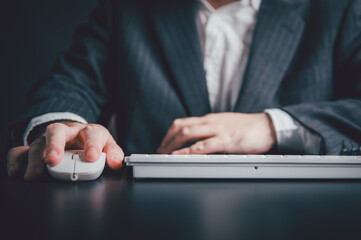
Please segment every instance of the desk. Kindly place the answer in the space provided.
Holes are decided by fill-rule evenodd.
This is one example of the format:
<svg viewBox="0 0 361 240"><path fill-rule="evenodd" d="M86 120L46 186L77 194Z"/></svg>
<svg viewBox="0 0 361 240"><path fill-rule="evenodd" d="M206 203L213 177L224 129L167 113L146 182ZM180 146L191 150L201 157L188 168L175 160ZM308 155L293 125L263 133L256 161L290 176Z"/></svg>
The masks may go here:
<svg viewBox="0 0 361 240"><path fill-rule="evenodd" d="M125 169L121 175L106 173L98 180L91 182L74 183L56 182L49 178L38 182L30 183L8 179L1 183L1 197L5 207L2 216L6 218L6 224L2 223L1 236L11 234L16 239L76 239L193 239L201 240L228 239L361 239L361 181L261 181L229 180L225 181L185 180L133 180L130 169Z"/></svg>

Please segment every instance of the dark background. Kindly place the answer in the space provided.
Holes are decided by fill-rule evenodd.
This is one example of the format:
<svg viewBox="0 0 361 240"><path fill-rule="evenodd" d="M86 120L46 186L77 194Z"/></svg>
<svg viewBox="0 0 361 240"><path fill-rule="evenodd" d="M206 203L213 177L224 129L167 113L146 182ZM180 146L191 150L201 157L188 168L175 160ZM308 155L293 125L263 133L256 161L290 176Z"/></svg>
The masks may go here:
<svg viewBox="0 0 361 240"><path fill-rule="evenodd" d="M1 177L5 174L7 143L7 127L12 119L21 113L26 95L34 84L45 77L49 74L59 53L67 50L70 46L75 29L81 24L86 23L89 12L97 5L97 0L0 0L0 76L1 106L0 129Z"/></svg>
<svg viewBox="0 0 361 240"><path fill-rule="evenodd" d="M6 240L7 233L11 233L11 239L52 239L128 239L151 239L329 239L360 239L361 231L361 181L236 181L136 181L132 179L129 168L127 174L104 175L97 181L82 183L72 183L49 181L35 183L25 183L21 181L6 180L4 185L0 182L1 193L0 198L0 236ZM5 175L6 157L6 127L12 118L21 113L26 94L35 83L48 75L59 53L68 49L71 43L72 35L79 24L86 23L88 14L96 5L96 0L0 0L0 89L1 93L0 142L0 164L1 176Z"/></svg>

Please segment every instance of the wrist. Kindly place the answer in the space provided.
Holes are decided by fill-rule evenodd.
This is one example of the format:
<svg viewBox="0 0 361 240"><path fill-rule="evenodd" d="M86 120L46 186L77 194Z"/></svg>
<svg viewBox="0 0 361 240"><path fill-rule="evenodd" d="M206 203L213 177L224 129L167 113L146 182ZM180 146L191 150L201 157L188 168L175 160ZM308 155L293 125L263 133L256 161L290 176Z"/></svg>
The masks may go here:
<svg viewBox="0 0 361 240"><path fill-rule="evenodd" d="M266 124L267 128L266 126L267 131L265 131L265 138L268 140L266 141L268 144L268 148L266 152L268 152L272 150L273 149L277 148L277 141L276 132L271 116L267 113L263 113L265 118Z"/></svg>
<svg viewBox="0 0 361 240"><path fill-rule="evenodd" d="M65 120L55 120L57 121L52 121L44 123L34 127L29 134L27 138L27 141L29 145L37 139L45 135L46 130L48 125L49 125L56 122L61 123L68 123L75 122L77 121L72 121L68 120L64 121Z"/></svg>

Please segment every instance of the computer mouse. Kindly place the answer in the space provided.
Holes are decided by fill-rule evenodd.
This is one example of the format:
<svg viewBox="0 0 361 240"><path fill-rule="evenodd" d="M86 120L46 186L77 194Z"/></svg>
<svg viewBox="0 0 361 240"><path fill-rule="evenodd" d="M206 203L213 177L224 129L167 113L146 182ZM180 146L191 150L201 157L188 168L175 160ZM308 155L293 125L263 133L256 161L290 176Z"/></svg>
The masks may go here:
<svg viewBox="0 0 361 240"><path fill-rule="evenodd" d="M62 161L56 166L51 166L47 165L47 168L50 174L53 178L58 180L73 181L85 181L94 180L98 178L101 174L105 166L106 154L102 153L100 158L94 162L89 162L85 161L84 150L66 150L64 154Z"/></svg>

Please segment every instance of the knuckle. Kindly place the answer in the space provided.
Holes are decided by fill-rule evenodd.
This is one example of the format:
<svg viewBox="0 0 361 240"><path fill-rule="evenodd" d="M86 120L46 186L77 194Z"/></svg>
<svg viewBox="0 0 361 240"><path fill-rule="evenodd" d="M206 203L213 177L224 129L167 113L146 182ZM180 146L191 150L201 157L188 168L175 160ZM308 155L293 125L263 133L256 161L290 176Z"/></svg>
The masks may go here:
<svg viewBox="0 0 361 240"><path fill-rule="evenodd" d="M7 155L8 159L14 156L15 154L16 156L17 149L18 148L14 147L10 149L9 150Z"/></svg>
<svg viewBox="0 0 361 240"><path fill-rule="evenodd" d="M64 122L63 124L69 127L76 127L86 125L83 123L71 121L68 122Z"/></svg>
<svg viewBox="0 0 361 240"><path fill-rule="evenodd" d="M202 151L204 149L205 145L203 142L197 142L197 143L193 145L193 149L191 150L194 150L198 152L198 151Z"/></svg>
<svg viewBox="0 0 361 240"><path fill-rule="evenodd" d="M97 128L101 125L93 123L86 124L87 127L90 127Z"/></svg>
<svg viewBox="0 0 361 240"><path fill-rule="evenodd" d="M186 127L182 128L180 132L182 137L186 137L190 135L190 131L189 127Z"/></svg>
<svg viewBox="0 0 361 240"><path fill-rule="evenodd" d="M83 131L93 132L94 131L101 131L107 133L109 133L108 129L107 129L103 126L99 124L87 124L83 129Z"/></svg>
<svg viewBox="0 0 361 240"><path fill-rule="evenodd" d="M87 134L87 133L94 132L96 128L94 125L86 125L79 131L79 135L80 134L84 136L88 135Z"/></svg>
<svg viewBox="0 0 361 240"><path fill-rule="evenodd" d="M46 128L46 132L53 131L53 130L64 126L64 124L56 122L54 123L49 124Z"/></svg>
<svg viewBox="0 0 361 240"><path fill-rule="evenodd" d="M92 124L87 124L83 129L83 131L93 131L97 128L96 125Z"/></svg>
<svg viewBox="0 0 361 240"><path fill-rule="evenodd" d="M211 119L216 115L213 113L209 113L205 115L205 118Z"/></svg>
<svg viewBox="0 0 361 240"><path fill-rule="evenodd" d="M211 140L207 140L203 142L204 147L208 148L212 148L214 146L214 142L212 138Z"/></svg>
<svg viewBox="0 0 361 240"><path fill-rule="evenodd" d="M108 129L103 126L101 126L102 131L107 135L110 136L111 135Z"/></svg>
<svg viewBox="0 0 361 240"><path fill-rule="evenodd" d="M179 119L175 119L172 124L172 128L173 127L177 128L181 126L181 121L183 120Z"/></svg>

